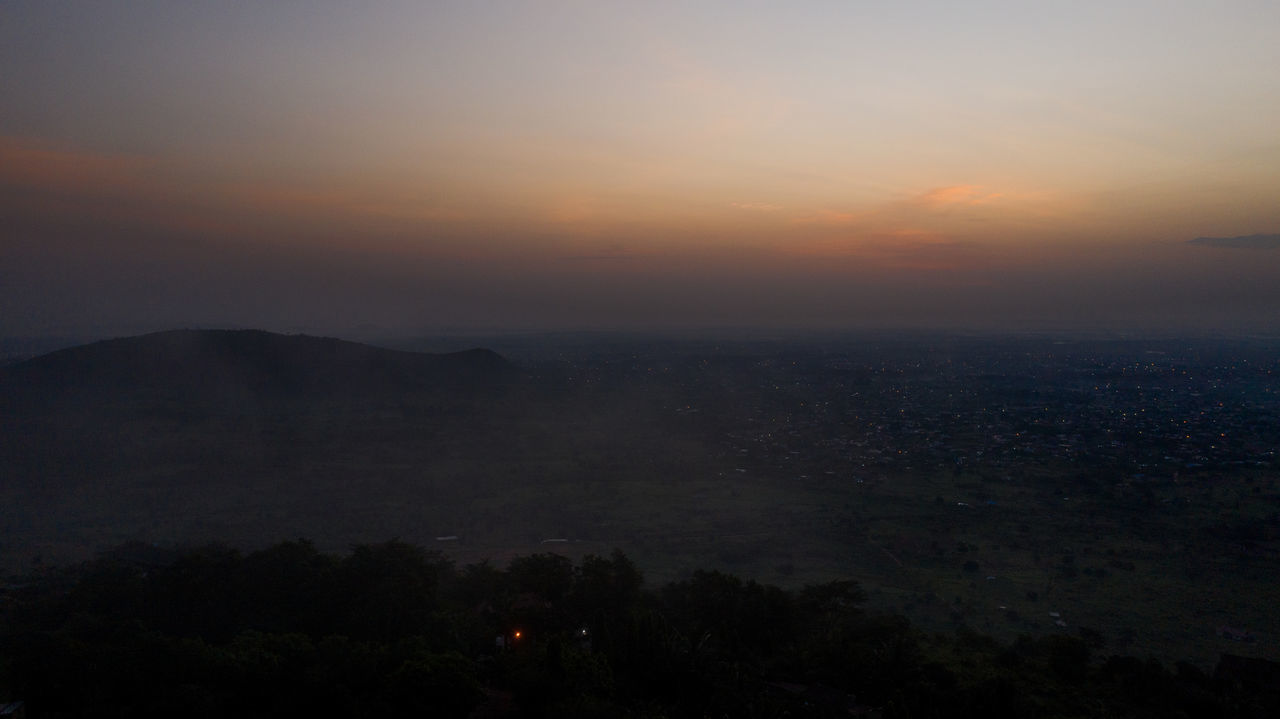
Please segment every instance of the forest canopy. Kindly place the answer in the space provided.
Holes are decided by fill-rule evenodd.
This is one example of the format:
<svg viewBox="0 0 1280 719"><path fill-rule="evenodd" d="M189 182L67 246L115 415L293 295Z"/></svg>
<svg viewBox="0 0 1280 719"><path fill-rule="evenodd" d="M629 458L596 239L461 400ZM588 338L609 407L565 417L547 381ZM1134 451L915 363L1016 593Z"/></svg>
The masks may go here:
<svg viewBox="0 0 1280 719"><path fill-rule="evenodd" d="M926 635L903 618L866 611L859 583L843 579L790 591L716 571L696 571L663 587L647 588L637 567L621 552L574 561L552 553L516 557L503 568L486 562L459 567L437 554L398 540L356 547L343 557L322 553L304 539L249 553L214 545L174 553L139 544L119 548L75 569L39 571L8 583L4 589L0 700L24 699L29 716L250 716L337 715L378 717L411 716L697 717L702 716L1093 716L1101 709L1113 716L1273 716L1279 707L1276 663L1225 654L1212 674L1184 662L1169 668L1155 660L1109 655L1098 636L1085 631L1003 644L971 631Z"/></svg>

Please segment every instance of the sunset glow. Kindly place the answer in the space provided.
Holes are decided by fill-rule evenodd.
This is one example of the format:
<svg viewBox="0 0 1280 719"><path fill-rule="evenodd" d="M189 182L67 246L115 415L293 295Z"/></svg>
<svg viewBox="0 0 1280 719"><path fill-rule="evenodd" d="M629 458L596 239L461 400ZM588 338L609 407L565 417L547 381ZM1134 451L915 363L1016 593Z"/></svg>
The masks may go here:
<svg viewBox="0 0 1280 719"><path fill-rule="evenodd" d="M337 331L348 325L520 327L687 327L719 325L1121 327L1132 325L1280 328L1280 250L1188 246L1190 239L1280 233L1280 6L1272 2L949 3L921 1L896 3L378 3L369 8L343 3L7 3L0 10L0 119L0 313L5 333L149 329L176 324L244 324Z"/></svg>

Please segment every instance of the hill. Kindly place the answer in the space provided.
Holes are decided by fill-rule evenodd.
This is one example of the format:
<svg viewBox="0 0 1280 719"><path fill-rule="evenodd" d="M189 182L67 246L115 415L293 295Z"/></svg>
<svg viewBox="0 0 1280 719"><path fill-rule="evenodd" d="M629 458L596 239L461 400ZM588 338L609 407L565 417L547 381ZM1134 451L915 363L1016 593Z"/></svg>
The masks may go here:
<svg viewBox="0 0 1280 719"><path fill-rule="evenodd" d="M390 350L332 338L277 334L254 330L177 330L103 341L53 352L0 370L0 392L24 410L118 408L137 409L164 404L190 411L196 409L251 412L266 404L275 406L282 402L366 401L394 396L470 392L498 386L514 376L514 368L497 354L483 348L447 354L428 354Z"/></svg>
<svg viewBox="0 0 1280 719"><path fill-rule="evenodd" d="M19 568L38 555L51 562L76 560L121 538L172 541L219 539L252 544L301 533L332 539L337 546L389 531L386 507L403 508L414 517L405 530L421 526L427 501L441 514L453 511L433 491L436 468L446 456L494 457L512 412L524 383L516 367L487 349L435 355L391 350L336 339L252 331L189 331L183 330L110 340L59 350L0 370L0 568Z"/></svg>

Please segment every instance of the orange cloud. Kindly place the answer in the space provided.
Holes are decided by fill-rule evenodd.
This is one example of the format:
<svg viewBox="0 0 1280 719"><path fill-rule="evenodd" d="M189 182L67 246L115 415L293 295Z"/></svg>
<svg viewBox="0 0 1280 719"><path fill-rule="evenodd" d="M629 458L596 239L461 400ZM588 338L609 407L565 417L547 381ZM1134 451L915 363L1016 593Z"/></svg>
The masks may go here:
<svg viewBox="0 0 1280 719"><path fill-rule="evenodd" d="M984 187L973 185L957 185L932 189L915 198L918 203L932 207L950 205L976 206L990 203L1004 197L1004 193L992 192L986 192Z"/></svg>
<svg viewBox="0 0 1280 719"><path fill-rule="evenodd" d="M845 226L856 225L880 225L888 218L900 218L908 216L917 216L920 212L951 207L975 207L989 204L1004 197L1004 193L987 191L983 187L975 185L955 185L936 188L903 198L884 202L859 211L844 211L826 208L794 219L793 223L805 225ZM896 220L892 224L902 224Z"/></svg>
<svg viewBox="0 0 1280 719"><path fill-rule="evenodd" d="M836 247L865 244L866 238L904 238L916 233L931 233L935 236L956 239L980 237L983 244L1004 245L1011 241L1024 242L1034 236L1051 236L1067 224L1078 224L1078 203L1051 193L1035 191L999 190L976 184L960 184L935 187L856 208L825 207L790 219L795 232L807 234L819 242L806 242L804 246L813 250L823 246Z"/></svg>
<svg viewBox="0 0 1280 719"><path fill-rule="evenodd" d="M58 147L40 139L0 136L0 185L25 191L8 199L14 212L44 222L90 224L108 222L117 227L129 227L137 230L176 229L209 233L219 232L224 228L225 208L210 208L201 194L175 178L173 164L153 157L104 153Z"/></svg>
<svg viewBox="0 0 1280 719"><path fill-rule="evenodd" d="M113 194L135 188L144 182L148 170L154 169L155 163L149 159L132 156L96 153L56 149L41 141L24 138L0 136L0 183L47 190L78 192L109 192Z"/></svg>
<svg viewBox="0 0 1280 719"><path fill-rule="evenodd" d="M270 237L277 241L298 231L307 236L360 228L373 229L411 224L456 223L468 220L467 214L408 182L341 186L333 184L298 186L269 181L252 183L230 181L202 175L199 170L172 159L102 153L57 147L37 139L0 136L0 185L33 190L37 195L24 199L23 212L50 218L72 215L141 227L179 229L214 235Z"/></svg>

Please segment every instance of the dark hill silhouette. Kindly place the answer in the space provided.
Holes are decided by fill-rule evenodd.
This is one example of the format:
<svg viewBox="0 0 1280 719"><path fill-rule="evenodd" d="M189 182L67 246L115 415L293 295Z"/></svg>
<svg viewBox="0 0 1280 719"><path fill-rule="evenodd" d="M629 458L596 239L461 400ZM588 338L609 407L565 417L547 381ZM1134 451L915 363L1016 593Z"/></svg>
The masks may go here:
<svg viewBox="0 0 1280 719"><path fill-rule="evenodd" d="M444 355L397 351L335 339L240 330L166 332L104 341L54 352L0 370L0 568L20 566L36 555L78 560L104 544L103 538L226 540L252 545L281 536L322 536L341 545L385 527L388 506L417 515L405 528L419 527L424 513L434 512L440 524L456 510L450 504L487 475L471 470L473 456L489 461L516 451L525 382L521 373L500 356L483 348ZM514 476L511 459L500 476Z"/></svg>
<svg viewBox="0 0 1280 719"><path fill-rule="evenodd" d="M426 354L385 349L332 338L278 334L254 330L178 330L97 342L50 353L0 370L0 390L21 408L54 407L135 406L160 403L196 408L248 409L247 403L311 402L369 400L400 396L467 394L501 386L515 373L512 366L498 354L483 348L448 354Z"/></svg>

